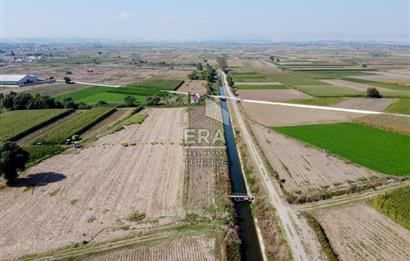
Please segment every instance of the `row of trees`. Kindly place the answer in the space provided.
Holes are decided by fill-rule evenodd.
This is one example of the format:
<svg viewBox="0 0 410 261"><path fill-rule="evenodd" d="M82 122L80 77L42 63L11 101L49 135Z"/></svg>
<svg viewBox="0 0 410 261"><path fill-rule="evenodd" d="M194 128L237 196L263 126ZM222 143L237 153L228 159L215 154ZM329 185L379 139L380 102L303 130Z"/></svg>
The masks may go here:
<svg viewBox="0 0 410 261"><path fill-rule="evenodd" d="M205 68L202 64L198 64L197 66L197 70L195 70L191 73L188 76L189 79L194 80L204 80L208 82L211 82L216 74L216 72L214 68L211 65L207 64L206 63Z"/></svg>
<svg viewBox="0 0 410 261"><path fill-rule="evenodd" d="M42 109L65 108L79 108L77 107L85 108L88 106L84 104L75 104L71 97L64 98L62 102L54 100L51 96L43 95L36 93L36 94L11 92L7 94L0 93L0 107L9 110Z"/></svg>

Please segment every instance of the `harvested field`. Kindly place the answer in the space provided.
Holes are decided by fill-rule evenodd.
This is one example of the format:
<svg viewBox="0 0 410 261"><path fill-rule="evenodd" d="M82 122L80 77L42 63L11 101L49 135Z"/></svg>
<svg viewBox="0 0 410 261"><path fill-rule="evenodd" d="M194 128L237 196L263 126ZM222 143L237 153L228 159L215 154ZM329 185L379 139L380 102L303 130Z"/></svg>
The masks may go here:
<svg viewBox="0 0 410 261"><path fill-rule="evenodd" d="M136 228L163 225L184 215L182 200L184 167L183 158L183 148L180 144L183 132L180 122L181 109L157 109L150 111L150 115L142 125L132 125L119 132L103 137L91 146L73 153L57 155L27 170L21 179L18 187L6 188L0 191L0 236L0 259L10 259L23 255L41 252L89 239L99 231L102 231L95 240L101 241L127 234L126 230L118 229L124 226L130 226L130 231ZM134 222L127 219L136 212L144 214L147 221ZM158 223L148 221L156 218Z"/></svg>
<svg viewBox="0 0 410 261"><path fill-rule="evenodd" d="M241 105L243 111L249 120L254 121L265 126L286 126L307 124L339 122L345 122L364 115L344 112L328 111L312 109L273 105L261 104L242 102Z"/></svg>
<svg viewBox="0 0 410 261"><path fill-rule="evenodd" d="M406 74L405 74L390 72L375 72L371 74L373 75L359 76L355 76L351 78L354 78L368 80L374 81L387 82L393 82L410 83L410 76L408 72L408 70Z"/></svg>
<svg viewBox="0 0 410 261"><path fill-rule="evenodd" d="M345 108L352 109L356 109L374 111L378 111L382 112L391 104L397 100L395 99L391 99L383 98L379 99L365 98L352 98L343 101L334 105L333 107Z"/></svg>
<svg viewBox="0 0 410 261"><path fill-rule="evenodd" d="M410 256L410 231L405 229L371 207L364 203L358 203L319 210L313 213L321 225L330 241L332 247L342 261L359 260L409 260Z"/></svg>
<svg viewBox="0 0 410 261"><path fill-rule="evenodd" d="M14 65L10 65L2 68L2 73L7 74L11 73L16 74L21 74L30 73L45 78L52 76L61 81L69 70L72 74L68 75L73 81L77 81L93 83L117 85L124 85L132 83L138 80L149 79L185 79L189 71L181 70L176 68L173 70L169 70L168 67L157 67L143 68L131 65L117 64L91 64L37 64L34 66L30 64Z"/></svg>
<svg viewBox="0 0 410 261"><path fill-rule="evenodd" d="M366 125L378 128L410 135L410 117L404 117L392 115L366 115L368 116L361 117L354 120L354 122L357 122Z"/></svg>
<svg viewBox="0 0 410 261"><path fill-rule="evenodd" d="M206 94L207 91L204 85L204 81L200 80L189 80L183 83L181 87L178 88L177 91L184 92L197 93L202 94Z"/></svg>
<svg viewBox="0 0 410 261"><path fill-rule="evenodd" d="M184 261L199 260L217 260L214 253L215 243L215 239L208 239L210 238L195 236L197 237L185 237L171 241L165 240L155 244L147 244L131 248L124 249L117 251L84 259L85 260L112 261L120 261L137 260L141 261L172 260Z"/></svg>
<svg viewBox="0 0 410 261"><path fill-rule="evenodd" d="M307 99L312 97L296 90L290 89L280 89L274 90L270 89L264 90L257 89L259 90L251 90L241 89L236 91L236 93L240 99L246 99L257 100L270 101L281 102L296 99Z"/></svg>
<svg viewBox="0 0 410 261"><path fill-rule="evenodd" d="M35 93L39 93L43 95L54 96L64 93L78 90L83 89L84 89L90 86L82 84L80 84L74 83L76 84L70 84L55 82L57 83L51 84L45 84L29 86L29 87L20 88L21 92L34 94Z"/></svg>
<svg viewBox="0 0 410 261"><path fill-rule="evenodd" d="M306 146L299 142L277 133L257 124L251 124L251 128L258 143L272 168L278 172L280 179L286 180L282 184L285 190L289 192L299 191L304 192L312 190L318 190L322 187L328 187L333 190L336 187L341 188L344 183L371 178L373 176L379 176L378 174L369 170L346 162L336 157L329 155L325 152Z"/></svg>
<svg viewBox="0 0 410 261"><path fill-rule="evenodd" d="M21 92L34 94L35 93L39 93L42 95L54 96L57 95L67 92L83 89L89 87L88 85L80 84L68 84L62 83L56 82L58 83L48 84L42 84L23 87L14 87L0 88L0 93L7 93L11 91L17 92Z"/></svg>
<svg viewBox="0 0 410 261"><path fill-rule="evenodd" d="M216 208L219 200L223 200L231 189L224 186L230 184L228 172L226 154L226 150L223 133L222 116L219 103L208 102L205 107L199 106L190 108L185 117L189 117L189 123L186 127L192 130L197 130L194 135L195 137L189 140L189 144L184 147L185 159L185 165L184 204L188 212L202 212L207 208ZM203 130L209 131L209 137L206 142L200 138L199 133ZM215 139L215 143L212 142L215 137L220 137L219 141Z"/></svg>

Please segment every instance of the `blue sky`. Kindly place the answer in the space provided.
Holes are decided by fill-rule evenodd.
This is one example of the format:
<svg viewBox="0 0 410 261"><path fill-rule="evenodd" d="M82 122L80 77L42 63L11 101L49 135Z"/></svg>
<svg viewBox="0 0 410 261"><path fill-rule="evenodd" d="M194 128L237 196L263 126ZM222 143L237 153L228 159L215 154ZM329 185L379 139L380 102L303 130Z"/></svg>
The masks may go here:
<svg viewBox="0 0 410 261"><path fill-rule="evenodd" d="M245 0L148 0L72 0L68 1L50 0L0 0L2 8L1 13L1 21L2 37L7 38L45 37L56 38L67 38L78 37L126 40L215 40L244 39L294 40L316 40L323 39L409 41L410 13L409 0Z"/></svg>

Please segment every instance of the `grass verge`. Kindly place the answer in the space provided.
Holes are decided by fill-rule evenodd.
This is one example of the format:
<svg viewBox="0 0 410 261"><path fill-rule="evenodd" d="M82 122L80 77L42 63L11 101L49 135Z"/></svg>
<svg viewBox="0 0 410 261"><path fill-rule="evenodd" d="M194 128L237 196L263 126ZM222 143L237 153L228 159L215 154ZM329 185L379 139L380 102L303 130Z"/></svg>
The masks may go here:
<svg viewBox="0 0 410 261"><path fill-rule="evenodd" d="M329 261L335 261L339 260L338 256L333 249L327 236L324 230L320 224L314 217L314 216L308 213L304 213L304 216L311 227L314 231L320 243L322 250L325 254L326 256Z"/></svg>

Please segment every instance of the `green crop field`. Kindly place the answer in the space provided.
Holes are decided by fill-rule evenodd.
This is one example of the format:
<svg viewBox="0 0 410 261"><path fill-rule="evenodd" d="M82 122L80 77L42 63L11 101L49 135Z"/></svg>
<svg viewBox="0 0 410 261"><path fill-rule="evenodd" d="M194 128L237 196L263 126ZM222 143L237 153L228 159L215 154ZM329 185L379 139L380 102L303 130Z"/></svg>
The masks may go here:
<svg viewBox="0 0 410 261"><path fill-rule="evenodd" d="M235 85L235 88L238 89L286 89L288 88L284 85Z"/></svg>
<svg viewBox="0 0 410 261"><path fill-rule="evenodd" d="M348 88L341 87L337 86L325 85L295 85L294 88L309 95L316 97L355 97L366 96L365 92L362 92Z"/></svg>
<svg viewBox="0 0 410 261"><path fill-rule="evenodd" d="M64 143L66 139L76 134L80 134L91 127L111 114L115 110L111 107L97 107L90 110L85 111L61 124L56 126L40 136L37 140L47 144L60 144Z"/></svg>
<svg viewBox="0 0 410 261"><path fill-rule="evenodd" d="M9 140L16 140L40 128L57 119L66 115L71 112L71 110L61 109L44 109L40 110L23 110L11 111L1 114L0 115L0 141Z"/></svg>
<svg viewBox="0 0 410 261"><path fill-rule="evenodd" d="M148 114L144 113L139 113L141 114L137 114L133 115L125 120L123 124L126 125L138 124L142 124L144 121L148 116Z"/></svg>
<svg viewBox="0 0 410 261"><path fill-rule="evenodd" d="M63 146L59 145L53 145L55 144L50 145L44 144L46 145L32 145L22 147L28 152L29 152L29 156L28 165L32 165L43 159L48 157L54 155L61 153L64 149Z"/></svg>
<svg viewBox="0 0 410 261"><path fill-rule="evenodd" d="M366 126L354 123L339 123L335 124L322 124L301 126L283 127L274 127L273 129L278 132L305 142L351 161L380 172L400 176L405 176L410 175L410 163L409 159L410 153L410 136L387 131Z"/></svg>
<svg viewBox="0 0 410 261"><path fill-rule="evenodd" d="M386 110L388 112L404 114L406 114L410 115L410 98L401 98L396 102L390 105Z"/></svg>
<svg viewBox="0 0 410 261"><path fill-rule="evenodd" d="M168 94L161 90L175 90L184 82L180 80L144 80L131 84L126 87L120 87L116 88L112 87L94 86L88 88L66 93L56 96L56 99L61 101L65 97L71 97L74 102L83 102L89 104L94 104L100 101L104 101L111 104L124 104L124 98L128 96L133 96L139 104L145 102L145 97L150 96L165 96Z"/></svg>
<svg viewBox="0 0 410 261"><path fill-rule="evenodd" d="M358 83L370 85L369 87L380 87L388 89L406 91L410 91L410 86L401 85L396 83L383 82L379 82L361 79L352 78L348 77L346 77L342 79L344 80Z"/></svg>
<svg viewBox="0 0 410 261"><path fill-rule="evenodd" d="M309 105L328 106L330 106L338 103L344 100L343 98L313 98L311 99L301 99L291 100L288 102L292 103Z"/></svg>
<svg viewBox="0 0 410 261"><path fill-rule="evenodd" d="M100 101L104 101L110 104L123 104L125 99L127 96L131 96L135 98L136 103L142 103L146 100L144 96L131 95L118 93L106 92L101 92L81 99L75 100L77 102L82 102L88 104L95 104L99 102Z"/></svg>
<svg viewBox="0 0 410 261"><path fill-rule="evenodd" d="M377 208L381 212L388 216L393 220L410 230L410 186L407 186L400 188L388 193L386 193L370 200L370 203Z"/></svg>
<svg viewBox="0 0 410 261"><path fill-rule="evenodd" d="M272 81L265 75L254 72L247 72L245 73L230 73L230 76L231 74L233 80L239 82L267 82Z"/></svg>
<svg viewBox="0 0 410 261"><path fill-rule="evenodd" d="M74 102L81 102L93 104L102 101L109 103L119 104L123 104L125 96L133 96L137 102L141 102L145 100L145 96L154 96L152 95L163 96L167 94L157 89L142 88L136 87L127 87L115 88L98 86L94 86L88 88L75 91L60 95L55 97L56 99L61 101L65 97L71 97Z"/></svg>
<svg viewBox="0 0 410 261"><path fill-rule="evenodd" d="M184 81L180 80L159 80L151 79L149 80L144 80L140 81L127 85L127 87L136 87L149 88L153 88L161 90L175 90L178 88L182 85Z"/></svg>
<svg viewBox="0 0 410 261"><path fill-rule="evenodd" d="M307 75L308 74L299 72L300 73L294 72L286 72L288 73L275 74L270 76L270 80L277 82L282 82L281 83L289 86L302 85L327 85L327 84L311 78L307 77Z"/></svg>

